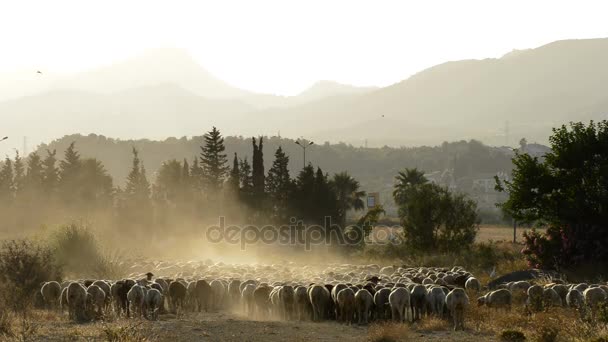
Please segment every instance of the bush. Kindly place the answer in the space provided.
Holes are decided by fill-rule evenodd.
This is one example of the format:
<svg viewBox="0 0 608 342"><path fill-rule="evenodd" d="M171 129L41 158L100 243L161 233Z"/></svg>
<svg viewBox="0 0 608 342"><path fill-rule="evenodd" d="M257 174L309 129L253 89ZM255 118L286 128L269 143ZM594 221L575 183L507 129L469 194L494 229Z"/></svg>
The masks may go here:
<svg viewBox="0 0 608 342"><path fill-rule="evenodd" d="M40 289L42 283L51 280L60 280L62 276L61 268L57 264L51 250L47 248L36 244L28 240L11 240L3 243L0 249L0 278L4 303L16 311L23 312L29 309L34 300L35 295Z"/></svg>
<svg viewBox="0 0 608 342"><path fill-rule="evenodd" d="M374 342L393 342L407 340L411 333L408 326L403 324L388 322L385 323L375 324L369 327L367 341Z"/></svg>
<svg viewBox="0 0 608 342"><path fill-rule="evenodd" d="M68 225L62 226L52 233L50 245L59 264L62 265L67 272L76 277L114 278L122 276L121 269L118 264L119 255L110 255L103 252L101 246L92 230L86 226L81 224L72 223Z"/></svg>
<svg viewBox="0 0 608 342"><path fill-rule="evenodd" d="M526 340L524 333L518 330L503 330L499 335L500 340L506 342L521 342Z"/></svg>

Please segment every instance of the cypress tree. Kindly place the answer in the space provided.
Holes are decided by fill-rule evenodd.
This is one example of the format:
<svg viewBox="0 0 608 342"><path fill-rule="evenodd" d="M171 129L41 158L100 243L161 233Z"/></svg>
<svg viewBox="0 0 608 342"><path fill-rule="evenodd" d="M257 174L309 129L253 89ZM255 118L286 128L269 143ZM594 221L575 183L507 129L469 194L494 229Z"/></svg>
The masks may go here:
<svg viewBox="0 0 608 342"><path fill-rule="evenodd" d="M150 197L150 185L147 179L145 169L142 162L139 158L137 149L133 147L132 152L133 153L132 168L127 177L127 183L125 187L125 194L133 204L147 205Z"/></svg>
<svg viewBox="0 0 608 342"><path fill-rule="evenodd" d="M219 191L229 171L227 164L226 154L222 153L225 151L224 140L219 130L214 126L211 131L204 135L205 144L201 148L200 162L202 169L202 177L205 185L213 192Z"/></svg>
<svg viewBox="0 0 608 342"><path fill-rule="evenodd" d="M260 137L259 144L256 144L256 139L252 138L253 151L252 168L253 187L253 191L254 195L257 200L262 200L264 196L265 184L264 160L263 159L263 137Z"/></svg>
<svg viewBox="0 0 608 342"><path fill-rule="evenodd" d="M34 191L41 191L43 187L44 177L44 171L42 161L40 157L37 152L30 153L27 163L27 170L24 182L24 188L31 192Z"/></svg>
<svg viewBox="0 0 608 342"><path fill-rule="evenodd" d="M229 182L231 190L235 193L239 193L238 192L240 188L240 174L238 157L236 152L234 153L233 164L232 169L230 173Z"/></svg>

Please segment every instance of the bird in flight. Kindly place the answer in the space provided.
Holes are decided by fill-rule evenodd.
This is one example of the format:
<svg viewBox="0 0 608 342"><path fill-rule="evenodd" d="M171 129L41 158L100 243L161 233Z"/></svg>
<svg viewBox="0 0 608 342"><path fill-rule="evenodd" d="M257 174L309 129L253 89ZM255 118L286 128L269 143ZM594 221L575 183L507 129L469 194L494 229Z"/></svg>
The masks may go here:
<svg viewBox="0 0 608 342"><path fill-rule="evenodd" d="M42 75L42 72L38 70L37 73L38 74Z"/></svg>

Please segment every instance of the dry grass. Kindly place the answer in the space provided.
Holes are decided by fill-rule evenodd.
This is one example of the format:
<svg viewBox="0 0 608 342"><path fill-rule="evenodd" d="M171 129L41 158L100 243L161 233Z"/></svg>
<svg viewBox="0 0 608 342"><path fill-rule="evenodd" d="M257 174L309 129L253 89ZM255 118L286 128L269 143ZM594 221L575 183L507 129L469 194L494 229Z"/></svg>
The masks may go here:
<svg viewBox="0 0 608 342"><path fill-rule="evenodd" d="M429 316L431 317L426 317L419 322L416 327L416 330L422 332L430 332L443 331L447 331L451 329L451 325L447 320L434 316Z"/></svg>
<svg viewBox="0 0 608 342"><path fill-rule="evenodd" d="M482 225L480 228L476 238L477 242L498 241L502 241L513 242L513 227L506 226L486 225ZM521 243L523 240L523 233L526 231L530 231L530 228L518 227L516 237L517 235L517 242ZM543 229L536 229L539 231L543 231Z"/></svg>
<svg viewBox="0 0 608 342"><path fill-rule="evenodd" d="M404 324L397 323L391 322L386 322L384 323L374 324L369 327L368 331L367 340L371 342L389 342L404 341L408 341L411 335L411 331L408 325Z"/></svg>

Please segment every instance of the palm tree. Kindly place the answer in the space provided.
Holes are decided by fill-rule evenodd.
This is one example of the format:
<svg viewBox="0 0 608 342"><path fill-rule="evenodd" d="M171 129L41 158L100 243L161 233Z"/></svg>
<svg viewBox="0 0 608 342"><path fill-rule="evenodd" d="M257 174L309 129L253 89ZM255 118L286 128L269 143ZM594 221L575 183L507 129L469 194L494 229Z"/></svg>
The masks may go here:
<svg viewBox="0 0 608 342"><path fill-rule="evenodd" d="M364 202L361 198L366 195L365 191L359 190L361 184L346 172L346 171L334 174L331 184L336 194L338 209L339 220L344 230L346 223L346 212L349 210L363 210L365 206Z"/></svg>
<svg viewBox="0 0 608 342"><path fill-rule="evenodd" d="M396 182L394 186L393 197L397 204L404 204L407 200L407 194L409 190L413 187L427 183L429 181L424 176L424 172L420 171L416 168L407 168L402 171L400 171L396 177Z"/></svg>

